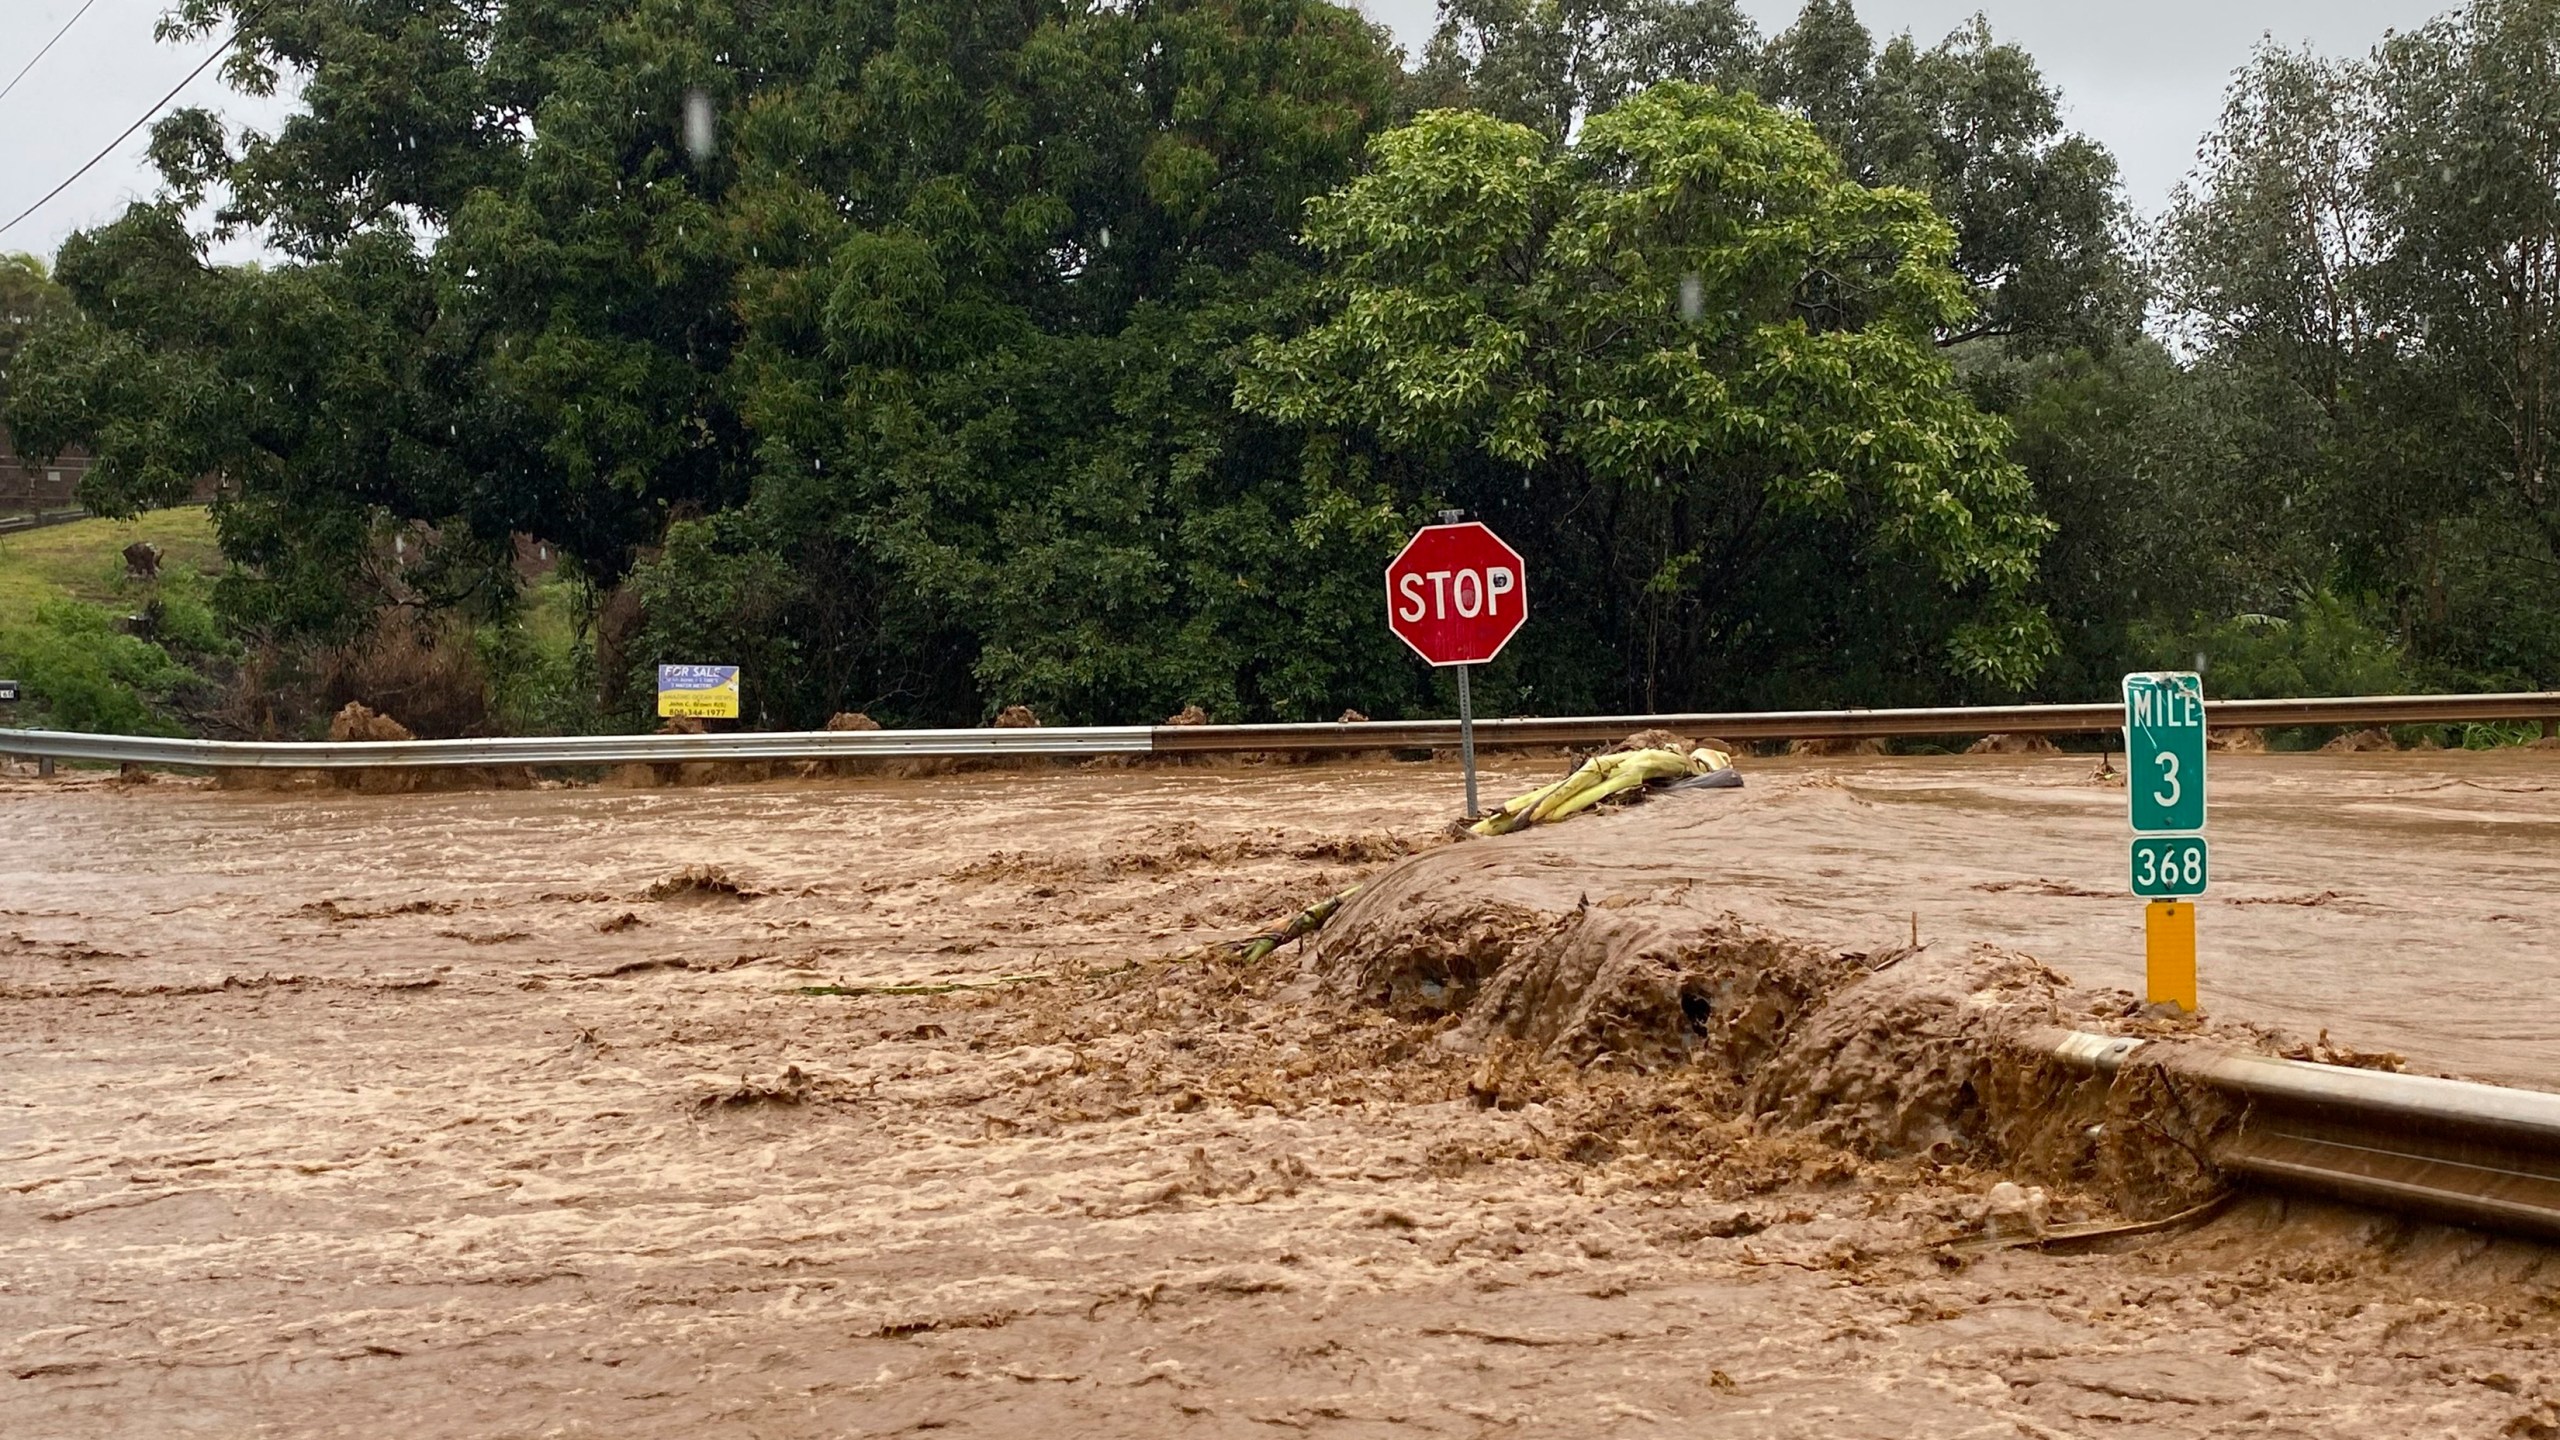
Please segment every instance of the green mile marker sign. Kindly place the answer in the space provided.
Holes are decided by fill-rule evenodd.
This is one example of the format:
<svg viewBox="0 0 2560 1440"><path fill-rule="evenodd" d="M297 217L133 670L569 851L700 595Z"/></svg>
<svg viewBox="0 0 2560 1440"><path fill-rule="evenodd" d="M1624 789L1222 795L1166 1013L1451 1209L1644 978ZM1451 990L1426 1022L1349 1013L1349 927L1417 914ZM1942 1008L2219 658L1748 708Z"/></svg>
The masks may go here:
<svg viewBox="0 0 2560 1440"><path fill-rule="evenodd" d="M2131 827L2139 834L2192 834L2206 829L2206 726L2201 677L2193 673L2130 674L2123 679Z"/></svg>

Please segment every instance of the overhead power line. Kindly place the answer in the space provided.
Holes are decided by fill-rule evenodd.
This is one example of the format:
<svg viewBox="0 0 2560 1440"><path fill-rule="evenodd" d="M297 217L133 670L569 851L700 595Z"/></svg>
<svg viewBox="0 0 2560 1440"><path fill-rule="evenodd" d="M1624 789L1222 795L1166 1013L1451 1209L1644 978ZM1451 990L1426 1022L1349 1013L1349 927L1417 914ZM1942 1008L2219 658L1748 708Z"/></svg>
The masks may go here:
<svg viewBox="0 0 2560 1440"><path fill-rule="evenodd" d="M62 193L110 155L130 137L153 119L236 43L240 32L236 30L203 59L196 67L153 106L75 172L34 203L0 226L0 235L4 235Z"/></svg>
<svg viewBox="0 0 2560 1440"><path fill-rule="evenodd" d="M0 99L5 99L59 41L95 4L97 0L84 0L84 2L27 63L5 86L0 86Z"/></svg>

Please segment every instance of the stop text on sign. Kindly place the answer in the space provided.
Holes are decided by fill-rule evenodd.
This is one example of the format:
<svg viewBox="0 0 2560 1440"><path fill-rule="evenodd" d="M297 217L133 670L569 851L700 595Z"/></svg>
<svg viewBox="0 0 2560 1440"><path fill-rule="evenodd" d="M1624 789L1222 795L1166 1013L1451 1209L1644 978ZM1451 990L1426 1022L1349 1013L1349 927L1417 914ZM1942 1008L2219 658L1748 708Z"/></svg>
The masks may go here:
<svg viewBox="0 0 2560 1440"><path fill-rule="evenodd" d="M1389 627L1430 664L1443 667L1478 664L1494 659L1526 620L1528 604L1525 564L1519 554L1481 523L1468 522L1425 526L1385 570Z"/></svg>
<svg viewBox="0 0 2560 1440"><path fill-rule="evenodd" d="M1397 619L1408 623L1448 619L1453 612L1458 618L1499 617L1503 597L1517 592L1517 574L1508 567L1496 566L1483 569L1438 570L1403 574L1397 583L1401 593Z"/></svg>

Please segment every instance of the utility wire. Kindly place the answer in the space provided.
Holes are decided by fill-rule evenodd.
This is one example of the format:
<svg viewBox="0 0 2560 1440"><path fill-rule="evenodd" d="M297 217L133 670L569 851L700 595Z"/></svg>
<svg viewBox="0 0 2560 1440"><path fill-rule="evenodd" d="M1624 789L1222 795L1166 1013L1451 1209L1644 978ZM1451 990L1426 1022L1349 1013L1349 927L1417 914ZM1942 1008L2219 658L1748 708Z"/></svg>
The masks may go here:
<svg viewBox="0 0 2560 1440"><path fill-rule="evenodd" d="M175 98L226 53L238 39L240 33L236 30L201 61L196 68L148 111L70 176L34 203L0 226L0 235L4 235L74 184L168 106Z"/></svg>
<svg viewBox="0 0 2560 1440"><path fill-rule="evenodd" d="M27 64L4 86L0 86L0 99L5 99L72 27L94 6L97 0L84 0L83 4L55 33Z"/></svg>

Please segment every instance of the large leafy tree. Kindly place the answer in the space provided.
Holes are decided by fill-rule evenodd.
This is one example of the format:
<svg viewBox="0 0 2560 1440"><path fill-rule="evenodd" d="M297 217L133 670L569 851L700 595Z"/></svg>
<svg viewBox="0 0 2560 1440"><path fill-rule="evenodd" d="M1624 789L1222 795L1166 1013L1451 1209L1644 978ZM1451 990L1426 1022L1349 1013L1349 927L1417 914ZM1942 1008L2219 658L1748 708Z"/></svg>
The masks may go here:
<svg viewBox="0 0 2560 1440"><path fill-rule="evenodd" d="M1574 697L1655 707L1768 696L1772 677L1812 669L1811 684L1952 672L1995 688L2027 683L2051 651L2044 617L2021 598L2046 531L2024 477L2003 455L2006 427L1974 410L1931 341L1971 311L1949 228L1918 193L1860 186L1810 125L1752 99L1678 82L1657 86L1593 118L1564 150L1531 128L1464 111L1434 111L1376 143L1371 172L1311 207L1307 240L1331 259L1320 323L1257 348L1239 397L1250 410L1358 438L1412 462L1435 491L1497 518L1525 541L1561 638L1529 663ZM1971 621L1923 640L1865 602L1918 586L1968 597Z"/></svg>
<svg viewBox="0 0 2560 1440"><path fill-rule="evenodd" d="M1868 184L1904 186L1929 196L1955 228L1959 241L1954 263L1975 291L1975 310L1939 338L1948 345L1992 337L2028 351L2104 346L2132 333L2141 318L2142 294L2127 246L2128 225L2114 160L2100 145L2062 126L2060 97L2022 47L1999 41L1980 17L1925 49L1907 32L1877 48L1848 0L1810 0L1796 23L1767 46L1759 81L1761 93L1802 113L1841 151L1853 174Z"/></svg>
<svg viewBox="0 0 2560 1440"><path fill-rule="evenodd" d="M0 421L5 421L10 379L18 353L29 336L44 325L68 318L73 308L69 295L53 280L48 266L39 257L21 253L0 253Z"/></svg>
<svg viewBox="0 0 2560 1440"><path fill-rule="evenodd" d="M2195 183L2179 197L2165 227L2166 291L2174 321L2199 356L2198 379L2216 389L2230 445L2212 477L2267 590L2300 596L2335 587L2357 598L2448 684L2542 684L2560 678L2560 634L2547 618L2560 603L2560 489L2551 478L2551 390L2560 361L2560 6L2549 0L2482 0L2346 62L2268 47L2238 76Z"/></svg>
<svg viewBox="0 0 2560 1440"><path fill-rule="evenodd" d="M1429 108L1468 107L1527 126L1558 142L1573 134L1583 120L1662 80L1680 79L1732 88L1748 87L1757 55L1757 36L1734 0L1444 0L1411 87L1418 105Z"/></svg>
<svg viewBox="0 0 2560 1440"><path fill-rule="evenodd" d="M1804 117L1865 185L1910 188L1930 197L1958 232L1955 266L1973 288L1977 304L1941 343L1994 339L2011 354L2105 346L2135 331L2143 305L2114 159L2097 143L2064 128L2059 95L2023 48L1998 40L1980 18L1929 46L1904 33L1879 44L1849 0L1808 0L1792 25L1764 42L1732 0L1446 0L1411 89L1420 105L1475 108L1562 141L1582 123L1657 81L1679 79L1757 94Z"/></svg>
<svg viewBox="0 0 2560 1440"><path fill-rule="evenodd" d="M243 617L301 632L345 631L383 600L505 593L510 535L548 540L603 592L607 682L654 659L756 654L767 719L814 721L836 706L874 705L892 718L964 719L1010 700L1091 716L1200 699L1230 710L1315 711L1355 663L1315 582L1342 538L1272 486L1272 448L1225 403L1224 350L1291 292L1299 205L1344 177L1395 92L1391 51L1353 11L1313 0L951 1L187 0L177 28L240 32L232 80L253 89L297 79L302 106L275 134L227 134L204 113L176 114L154 133L172 198L72 244L63 267L85 317L51 347L30 428L101 449L96 498L110 508L148 503L208 469L236 482L221 515ZM204 200L221 228L259 226L293 261L262 272L209 268L175 208ZM429 526L436 573L369 584L387 527ZM1184 652L1167 639L1188 629L1219 643ZM1236 624L1237 595L1272 599Z"/></svg>

